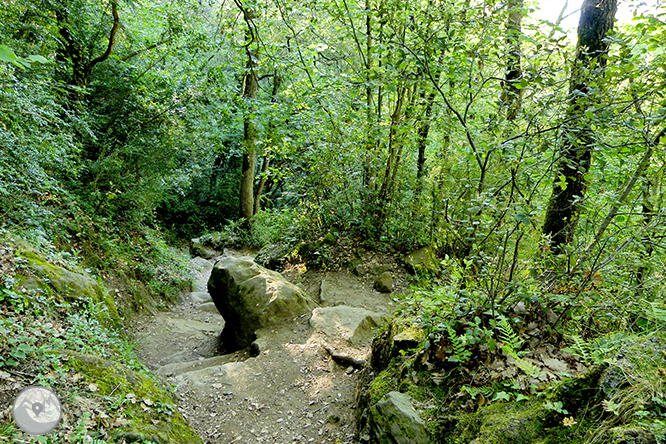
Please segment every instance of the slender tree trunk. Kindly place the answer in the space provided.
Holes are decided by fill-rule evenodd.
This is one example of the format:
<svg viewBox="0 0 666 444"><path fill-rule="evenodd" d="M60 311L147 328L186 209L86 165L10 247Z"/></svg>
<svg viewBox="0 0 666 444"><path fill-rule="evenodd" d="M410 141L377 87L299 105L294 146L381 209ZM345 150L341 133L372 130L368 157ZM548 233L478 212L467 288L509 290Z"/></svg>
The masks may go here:
<svg viewBox="0 0 666 444"><path fill-rule="evenodd" d="M242 158L240 189L240 217L244 219L246 228L248 227L254 214L254 182L256 158L256 143L258 135L257 125L254 119L255 101L257 97L258 87L258 79L256 71L258 52L256 48L256 40L254 24L255 13L251 10L245 9L241 3L237 2L238 6L242 11L247 27L245 35L245 47L247 58L246 70L243 82L243 98L248 102L244 122L244 152Z"/></svg>
<svg viewBox="0 0 666 444"><path fill-rule="evenodd" d="M258 185L256 189L254 200L254 216L261 210L261 196L268 178L268 170L270 163L271 158L267 154L263 160L262 168L260 177Z"/></svg>
<svg viewBox="0 0 666 444"><path fill-rule="evenodd" d="M384 203L389 197L389 191L392 187L392 181L395 176L394 171L397 166L397 161L402 141L402 137L398 135L399 127L402 120L402 111L406 89L404 86L399 86L397 90L395 107L391 117L391 121L389 131L389 153L386 166L386 169L379 195L379 199L380 203Z"/></svg>
<svg viewBox="0 0 666 444"><path fill-rule="evenodd" d="M609 43L605 39L607 32L612 29L617 6L617 0L584 0L578 30L578 40L575 63L570 82L570 97L566 120L572 123L563 129L563 145L561 149L561 158L556 172L552 194L548 205L542 233L550 238L550 250L557 255L573 240L574 232L578 222L581 208L581 203L586 194L588 186L586 175L590 168L594 140L591 130L585 123L585 111L594 104L589 96L591 82L602 75L601 71L605 66Z"/></svg>
<svg viewBox="0 0 666 444"><path fill-rule="evenodd" d="M268 178L268 170L270 165L271 157L270 151L268 148L264 153L262 168L258 184L255 191L254 198L254 210L253 214L256 215L261 209L261 197ZM271 94L271 102L274 103L277 101L277 95L282 82L282 78L276 70L273 75L273 86ZM276 129L274 120L270 120L268 127L268 139L271 147L275 146L276 140Z"/></svg>
<svg viewBox="0 0 666 444"><path fill-rule="evenodd" d="M515 119L521 107L522 97L522 89L519 85L522 76L521 59L521 24L524 12L524 0L509 0L508 5L507 33L506 37L507 53L507 61L506 76L502 92L501 99L506 109L506 118L511 121Z"/></svg>

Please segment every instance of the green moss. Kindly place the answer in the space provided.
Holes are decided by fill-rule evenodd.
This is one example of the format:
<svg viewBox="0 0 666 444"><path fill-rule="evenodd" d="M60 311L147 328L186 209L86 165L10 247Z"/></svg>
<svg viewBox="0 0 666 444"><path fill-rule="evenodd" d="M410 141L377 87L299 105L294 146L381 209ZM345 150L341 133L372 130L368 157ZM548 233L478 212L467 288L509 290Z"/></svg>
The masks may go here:
<svg viewBox="0 0 666 444"><path fill-rule="evenodd" d="M481 427L481 419L477 413L466 413L456 412L456 414L440 418L437 425L439 429L432 435L440 438L438 441L449 444L466 444L472 442L478 434Z"/></svg>
<svg viewBox="0 0 666 444"><path fill-rule="evenodd" d="M129 424L119 429L117 436L151 440L160 443L190 443L195 444L203 442L190 427L175 407L173 398L147 377L116 362L89 355L72 353L70 359L74 368L87 377L87 384L97 384L98 394L104 396L113 396L119 399L124 399L125 416L130 420ZM172 412L168 417L166 413L158 413L157 405L170 406ZM145 408L140 403L145 399L152 400L153 406ZM126 397L131 393L136 396L131 398ZM159 421L156 425L153 420Z"/></svg>
<svg viewBox="0 0 666 444"><path fill-rule="evenodd" d="M378 402L387 394L392 391L396 391L398 384L395 375L395 371L389 370L382 371L372 382L369 389L370 400L369 405L372 406Z"/></svg>
<svg viewBox="0 0 666 444"><path fill-rule="evenodd" d="M525 402L502 403L498 402L483 408L479 411L482 423L477 440L486 444L525 444L537 442L543 429L542 422L545 414L542 401L534 400Z"/></svg>
<svg viewBox="0 0 666 444"><path fill-rule="evenodd" d="M122 324L113 298L100 282L93 278L84 271L72 271L49 262L34 251L29 249L19 249L16 254L25 260L30 276L21 274L18 280L19 285L31 289L41 291L50 296L62 301L89 300L96 304L103 304L105 314L97 320L106 324L110 323L117 327Z"/></svg>

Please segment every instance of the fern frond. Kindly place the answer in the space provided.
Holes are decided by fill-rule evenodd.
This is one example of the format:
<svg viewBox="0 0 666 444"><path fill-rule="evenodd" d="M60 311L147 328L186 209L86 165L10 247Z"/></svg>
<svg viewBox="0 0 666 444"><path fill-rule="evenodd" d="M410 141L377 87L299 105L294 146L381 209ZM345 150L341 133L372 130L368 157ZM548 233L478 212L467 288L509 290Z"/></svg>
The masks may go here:
<svg viewBox="0 0 666 444"><path fill-rule="evenodd" d="M514 331L506 318L502 317L499 321L498 325L499 335L500 339L504 344L503 348L507 354L517 359L517 352L522 346L522 342L519 337Z"/></svg>
<svg viewBox="0 0 666 444"><path fill-rule="evenodd" d="M466 344L463 338L457 336L456 333L451 326L447 324L447 331L453 347L453 355L448 359L453 362L459 362L463 364L467 362L471 357L471 352L466 349Z"/></svg>

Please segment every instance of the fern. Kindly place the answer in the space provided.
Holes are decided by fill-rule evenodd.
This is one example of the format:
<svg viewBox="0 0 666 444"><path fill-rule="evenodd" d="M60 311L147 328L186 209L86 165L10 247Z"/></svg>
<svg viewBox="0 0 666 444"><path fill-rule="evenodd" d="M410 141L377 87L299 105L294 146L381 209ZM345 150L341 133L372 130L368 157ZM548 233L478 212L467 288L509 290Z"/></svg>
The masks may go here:
<svg viewBox="0 0 666 444"><path fill-rule="evenodd" d="M499 321L498 326L499 334L500 338L503 343L503 349L506 355L511 357L515 360L516 366L531 378L537 378L541 373L541 369L530 362L519 357L518 350L522 347L523 343L514 331L506 318L502 317Z"/></svg>
<svg viewBox="0 0 666 444"><path fill-rule="evenodd" d="M456 335L456 333L450 325L447 325L447 331L453 347L453 355L449 359L449 361L454 362L458 362L462 364L468 362L471 357L471 352L466 349L466 344L463 338Z"/></svg>
<svg viewBox="0 0 666 444"><path fill-rule="evenodd" d="M593 362L593 358L591 353L589 344L584 341L580 336L576 335L572 335L571 338L573 342L573 346L571 349L572 352L581 358L585 365L589 365Z"/></svg>
<svg viewBox="0 0 666 444"><path fill-rule="evenodd" d="M506 318L500 318L498 326L500 339L503 343L503 349L507 355L512 357L517 360L518 356L517 350L519 350L522 346L522 342L518 336L514 331Z"/></svg>

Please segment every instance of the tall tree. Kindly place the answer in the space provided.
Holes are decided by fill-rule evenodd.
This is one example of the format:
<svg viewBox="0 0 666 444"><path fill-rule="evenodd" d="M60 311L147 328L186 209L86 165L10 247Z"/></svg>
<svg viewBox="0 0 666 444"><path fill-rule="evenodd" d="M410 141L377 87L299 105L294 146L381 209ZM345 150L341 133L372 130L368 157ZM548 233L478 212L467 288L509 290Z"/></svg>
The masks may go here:
<svg viewBox="0 0 666 444"><path fill-rule="evenodd" d="M506 116L508 120L514 120L520 110L522 97L522 89L519 84L522 76L521 59L521 24L524 12L524 0L509 0L507 7L508 11L506 43L507 43L507 56L506 77L503 86L501 99L506 109Z"/></svg>
<svg viewBox="0 0 666 444"><path fill-rule="evenodd" d="M70 79L68 79L69 84L78 87L84 87L88 85L94 67L100 63L105 61L110 57L116 42L117 33L120 28L117 0L112 0L110 4L112 20L112 25L108 35L108 41L105 51L95 58L90 49L81 44L81 36L76 35L75 26L71 22L71 18L68 9L71 6L66 3L58 5L55 10L61 45L58 55L58 60L62 62L68 61L71 63L72 73ZM77 94L75 98L81 98L80 94Z"/></svg>
<svg viewBox="0 0 666 444"><path fill-rule="evenodd" d="M562 137L563 145L560 150L561 157L556 172L552 194L549 201L544 223L542 233L550 238L550 248L553 253L559 254L567 244L571 242L579 219L582 201L585 196L588 186L587 174L591 165L592 152L595 141L592 131L587 124L586 112L594 105L594 88L603 74L609 45L606 35L612 29L617 8L617 0L584 0L578 30L578 40L574 65L570 81L568 110L566 114Z"/></svg>
<svg viewBox="0 0 666 444"><path fill-rule="evenodd" d="M253 9L246 8L240 1L236 1L236 5L240 9L246 24L245 39L245 50L247 58L246 69L243 81L243 89L242 96L248 102L244 122L244 150L242 158L240 189L240 217L245 220L246 225L249 225L250 221L254 215L254 180L257 150L256 145L258 130L254 115L255 107L254 102L257 98L258 86L258 77L256 72L258 52L258 45L254 21L256 14Z"/></svg>

